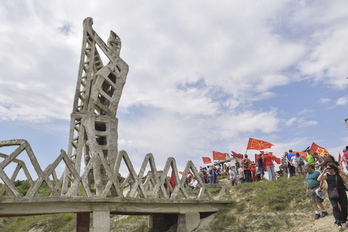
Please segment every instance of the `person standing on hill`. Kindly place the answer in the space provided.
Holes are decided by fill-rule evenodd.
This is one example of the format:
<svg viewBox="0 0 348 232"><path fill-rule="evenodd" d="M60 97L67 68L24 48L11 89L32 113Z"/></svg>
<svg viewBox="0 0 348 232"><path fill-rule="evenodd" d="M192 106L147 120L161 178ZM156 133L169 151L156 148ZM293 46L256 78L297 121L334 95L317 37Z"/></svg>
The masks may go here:
<svg viewBox="0 0 348 232"><path fill-rule="evenodd" d="M228 170L229 177L231 181L231 184L232 186L237 185L237 180L236 182L237 178L237 175L235 170L235 166L231 166L233 167L227 168Z"/></svg>
<svg viewBox="0 0 348 232"><path fill-rule="evenodd" d="M263 180L264 174L264 169L263 156L261 152L259 155L258 161L257 159L258 165L258 172L260 175L260 180Z"/></svg>
<svg viewBox="0 0 348 232"><path fill-rule="evenodd" d="M282 170L285 177L288 177L288 167L287 160L288 152L284 152L284 153L281 157L281 162L280 169Z"/></svg>
<svg viewBox="0 0 348 232"><path fill-rule="evenodd" d="M249 158L248 160L248 156L249 155L245 154L243 159L241 161L241 167L242 167L244 172L245 182L252 182L251 174L251 170L250 170L252 163L252 162Z"/></svg>
<svg viewBox="0 0 348 232"><path fill-rule="evenodd" d="M243 168L240 166L239 167L237 171L237 176L238 174L237 178L239 181L239 183L244 183L245 181L245 177Z"/></svg>
<svg viewBox="0 0 348 232"><path fill-rule="evenodd" d="M324 199L318 196L316 192L317 188L319 190L317 191L322 191L322 187L323 181L319 181L318 178L320 176L320 172L314 169L314 165L310 164L306 164L305 167L306 172L307 172L306 176L307 188L306 193L309 197L313 208L315 211L315 220L321 218L319 217L324 217L328 215L328 214L323 204ZM322 212L321 216L319 212L319 207L321 208Z"/></svg>
<svg viewBox="0 0 348 232"><path fill-rule="evenodd" d="M348 150L347 149L348 145L345 150L344 148L343 150L344 152L342 156L342 159L345 165L347 172L348 170Z"/></svg>
<svg viewBox="0 0 348 232"><path fill-rule="evenodd" d="M276 178L275 174L273 161L271 156L267 153L263 156L263 160L264 166L265 166L268 173L268 177L269 181L273 181L277 179Z"/></svg>
<svg viewBox="0 0 348 232"><path fill-rule="evenodd" d="M313 156L314 154L315 162L315 169L320 170L318 171L322 172L325 166L325 161L324 157L319 155L318 153L314 153Z"/></svg>
<svg viewBox="0 0 348 232"><path fill-rule="evenodd" d="M295 175L298 175L298 168L299 164L298 163L298 159L299 153L296 153L295 156L292 157L290 161L291 165L295 168Z"/></svg>
<svg viewBox="0 0 348 232"><path fill-rule="evenodd" d="M315 159L313 154L309 153L309 150L305 150L307 151L306 163L307 161L308 164L315 165Z"/></svg>
<svg viewBox="0 0 348 232"><path fill-rule="evenodd" d="M329 196L330 202L332 206L333 210L333 214L335 218L335 224L337 224L339 230L342 230L342 226L347 227L346 223L347 219L347 195L345 191L347 190L345 185L348 185L348 183L343 173L339 169L337 165L332 162L327 162L326 167L320 176L318 177L318 181L322 181L326 180L328 187L328 192L333 189L337 189L338 193L338 197Z"/></svg>
<svg viewBox="0 0 348 232"><path fill-rule="evenodd" d="M298 170L297 170L299 175L304 175L304 160L302 156L298 153L297 152L295 156L297 157L298 165Z"/></svg>
<svg viewBox="0 0 348 232"><path fill-rule="evenodd" d="M291 149L290 149L288 154L287 157L288 165L290 176L291 177L293 177L295 174L295 167L291 164L291 160L294 155L295 157L295 155Z"/></svg>

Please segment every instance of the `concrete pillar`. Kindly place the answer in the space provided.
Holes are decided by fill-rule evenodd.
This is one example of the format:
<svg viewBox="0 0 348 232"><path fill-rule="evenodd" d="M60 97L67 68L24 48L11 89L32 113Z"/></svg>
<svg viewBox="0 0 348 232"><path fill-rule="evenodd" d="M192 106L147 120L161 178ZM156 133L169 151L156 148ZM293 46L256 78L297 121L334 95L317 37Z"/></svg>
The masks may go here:
<svg viewBox="0 0 348 232"><path fill-rule="evenodd" d="M178 215L177 228L177 232L190 232L197 228L199 226L200 222L200 213L198 212L189 212L191 213L179 214Z"/></svg>
<svg viewBox="0 0 348 232"><path fill-rule="evenodd" d="M76 214L76 232L89 232L90 226L90 213L81 212Z"/></svg>
<svg viewBox="0 0 348 232"><path fill-rule="evenodd" d="M93 213L93 232L110 232L110 211L108 210L94 210Z"/></svg>

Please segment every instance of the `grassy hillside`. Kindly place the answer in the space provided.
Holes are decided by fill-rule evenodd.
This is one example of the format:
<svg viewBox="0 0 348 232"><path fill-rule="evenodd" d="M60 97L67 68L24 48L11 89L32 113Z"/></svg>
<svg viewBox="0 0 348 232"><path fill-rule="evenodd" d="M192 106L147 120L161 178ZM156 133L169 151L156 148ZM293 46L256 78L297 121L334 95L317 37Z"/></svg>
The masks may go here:
<svg viewBox="0 0 348 232"><path fill-rule="evenodd" d="M230 189L233 197L233 201L217 213L202 220L201 226L195 230L198 232L209 231L213 232L236 231L303 231L301 228L306 224L313 223L313 212L308 198L305 194L305 181L303 177L294 177L292 178L284 178L273 182L267 181L241 184ZM76 221L75 214L57 214L55 215L49 215L25 217L0 218L0 231L18 232L28 231L32 232L37 231L43 232L58 231L75 231L75 225ZM111 225L112 231L133 231L138 232L147 231L147 216L129 216L111 215ZM224 178L220 180L230 186L228 179ZM328 200L325 200L325 205L330 209Z"/></svg>
<svg viewBox="0 0 348 232"><path fill-rule="evenodd" d="M308 198L305 193L305 181L303 177L294 177L292 178L282 178L274 182L269 181L249 183L242 184L232 188L233 202L217 213L210 227L210 231L281 231L279 230L287 231L296 226L309 220L313 213Z"/></svg>

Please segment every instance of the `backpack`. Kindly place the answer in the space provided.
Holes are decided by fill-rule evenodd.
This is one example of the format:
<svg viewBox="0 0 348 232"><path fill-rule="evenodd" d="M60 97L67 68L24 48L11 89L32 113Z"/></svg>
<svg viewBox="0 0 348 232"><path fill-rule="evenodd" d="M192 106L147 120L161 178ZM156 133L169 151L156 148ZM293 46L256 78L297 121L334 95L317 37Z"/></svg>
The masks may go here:
<svg viewBox="0 0 348 232"><path fill-rule="evenodd" d="M248 159L244 159L242 166L245 168L248 168L249 166L249 164Z"/></svg>

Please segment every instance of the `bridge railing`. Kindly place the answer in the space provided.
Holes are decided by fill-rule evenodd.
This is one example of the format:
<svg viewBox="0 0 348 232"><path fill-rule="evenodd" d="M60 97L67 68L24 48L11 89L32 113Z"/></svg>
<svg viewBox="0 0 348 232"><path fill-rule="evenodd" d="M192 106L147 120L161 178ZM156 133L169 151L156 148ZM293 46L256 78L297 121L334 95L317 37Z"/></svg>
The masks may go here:
<svg viewBox="0 0 348 232"><path fill-rule="evenodd" d="M229 201L232 199L228 188L225 184L216 184L212 185L203 183L194 164L190 161L187 162L181 177L180 178L175 159L171 157L167 159L167 161L162 171L158 171L156 167L154 158L151 153L147 154L144 159L139 172L137 174L126 151L119 151L114 168L110 166L108 177L105 181L102 193L98 195L93 189L93 184L88 182L91 171L88 166L81 172L75 168L74 161L70 159L63 149L55 161L42 170L32 150L30 144L25 140L20 139L14 140L0 141L0 147L9 147L14 149L10 154L0 153L0 157L4 159L0 163L0 178L3 184L0 184L0 201L4 198L11 198L19 200L23 198L31 198L42 197L39 189L46 188L46 197L70 197L93 198L109 198L113 197L122 198L136 198L196 200L201 201ZM68 169L71 182L67 192L62 192L62 180L58 178L56 172L57 168L61 169L62 165ZM24 173L26 179L29 185L29 189L24 193L19 190L15 183L20 172ZM188 191L186 180L189 174L195 175L199 185L199 190ZM122 160L129 172L127 178L121 179L119 171ZM33 166L35 173L31 174L26 163L18 158L24 155L31 161L29 165ZM7 168L11 163L16 165L12 173L8 174ZM33 176L37 176L37 179L33 180Z"/></svg>

